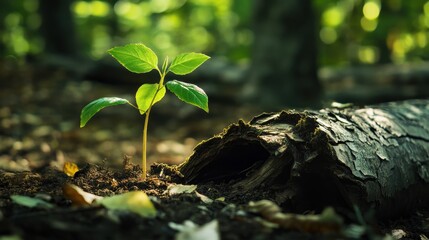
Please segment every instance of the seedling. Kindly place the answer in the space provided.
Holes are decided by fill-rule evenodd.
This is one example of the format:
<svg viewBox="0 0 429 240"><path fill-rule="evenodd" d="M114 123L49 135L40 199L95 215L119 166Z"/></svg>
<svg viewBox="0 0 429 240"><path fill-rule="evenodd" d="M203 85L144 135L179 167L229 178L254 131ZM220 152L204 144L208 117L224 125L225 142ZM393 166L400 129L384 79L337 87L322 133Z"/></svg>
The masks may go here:
<svg viewBox="0 0 429 240"><path fill-rule="evenodd" d="M167 73L171 72L177 75L185 75L191 73L203 63L211 57L198 53L185 53L177 55L170 64L167 56L160 69L158 66L158 57L152 50L143 44L140 43L136 44L130 44L113 48L108 51L116 60L128 70L135 73L146 73L155 70L159 73L160 78L159 83L151 84L142 84L138 89L135 95L136 106L126 99L115 97L104 97L93 101L83 108L80 117L80 128L84 127L91 118L99 111L106 107L118 105L127 104L133 107L139 111L141 115L145 115L143 131L142 156L142 179L146 180L147 164L146 158L147 144L147 133L149 118L152 107L164 97L166 92L166 88L174 94L181 100L189 104L199 107L208 113L209 112L208 103L208 98L205 92L196 85L175 80L164 83Z"/></svg>

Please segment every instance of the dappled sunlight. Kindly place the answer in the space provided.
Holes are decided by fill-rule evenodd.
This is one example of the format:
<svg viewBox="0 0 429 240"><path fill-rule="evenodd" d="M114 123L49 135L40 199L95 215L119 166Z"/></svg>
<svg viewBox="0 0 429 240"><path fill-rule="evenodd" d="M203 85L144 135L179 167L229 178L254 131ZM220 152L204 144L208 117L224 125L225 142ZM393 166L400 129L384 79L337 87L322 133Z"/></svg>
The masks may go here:
<svg viewBox="0 0 429 240"><path fill-rule="evenodd" d="M70 8L76 29L75 36L69 36L79 41L79 54L95 59L103 57L103 52L116 44L126 42L148 42L153 48L171 56L184 51L216 52L234 62L249 62L252 55L251 48L253 42L252 11L252 2L241 0L145 0L141 1L121 0L116 1L96 0L71 0ZM421 0L411 2L397 1L366 0L362 1L340 0L335 2L314 1L314 9L319 17L320 28L316 30L320 44L319 61L322 66L352 64L356 59L359 63L370 64L388 60L397 63L425 60L428 53L427 48L429 21L429 1ZM4 47L3 55L11 55L20 58L30 54L39 54L48 48L43 35L43 22L40 3L36 0L17 0L15 4L8 2L3 3L5 11L1 14L4 30L0 34L0 41ZM368 50L362 51L357 49L369 47L382 55L372 58Z"/></svg>
<svg viewBox="0 0 429 240"><path fill-rule="evenodd" d="M378 55L377 49L374 47L363 46L359 48L358 53L359 59L361 62L370 64L375 63L378 59L379 56Z"/></svg>
<svg viewBox="0 0 429 240"><path fill-rule="evenodd" d="M368 32L372 32L376 30L378 23L376 19L369 19L365 17L363 17L360 22L361 24L362 29Z"/></svg>
<svg viewBox="0 0 429 240"><path fill-rule="evenodd" d="M364 5L362 10L363 12L364 17L368 19L369 20L374 20L378 18L380 14L380 3L377 1L367 1Z"/></svg>
<svg viewBox="0 0 429 240"><path fill-rule="evenodd" d="M403 63L409 61L415 61L424 60L428 51L423 49L427 46L428 33L426 31L429 27L429 1L413 2L412 6L400 1L385 1L375 0L355 1L341 0L336 3L327 4L321 13L321 28L319 32L319 38L323 44L321 48L322 55L326 54L331 58L336 58L338 62L342 59L345 63L351 59L358 59L360 63L369 64L373 64L383 59L389 58L393 63ZM341 46L347 46L346 48L351 50L346 53L334 50ZM386 46L388 49L388 57L384 56ZM383 33L385 41L381 39ZM401 18L397 18L400 14Z"/></svg>
<svg viewBox="0 0 429 240"><path fill-rule="evenodd" d="M319 35L320 33L320 39L321 39L323 43L327 44L331 44L335 42L337 39L337 33L335 29L330 27L325 27L321 29Z"/></svg>
<svg viewBox="0 0 429 240"><path fill-rule="evenodd" d="M427 28L429 28L429 15L427 14L423 15L420 15L420 16L419 20L421 25Z"/></svg>
<svg viewBox="0 0 429 240"><path fill-rule="evenodd" d="M149 3L145 2L138 4L126 1L118 1L114 6L114 10L117 15L118 15L120 19L119 18L120 22L122 18L124 20L135 21L133 22L126 23L129 25L146 26L149 26L150 23L147 19L151 12L150 11ZM149 24L145 24L145 23L149 23Z"/></svg>
<svg viewBox="0 0 429 240"><path fill-rule="evenodd" d="M104 56L106 49L110 49L112 42L112 40L108 34L106 27L102 26L95 26L93 30L94 34L98 36L97 38L94 38L93 44L93 48L91 49L91 53L93 56L98 58Z"/></svg>
<svg viewBox="0 0 429 240"><path fill-rule="evenodd" d="M399 62L403 62L405 59L406 53L415 48L415 46L414 37L410 34L402 34L394 41L393 45L393 49L394 59Z"/></svg>
<svg viewBox="0 0 429 240"><path fill-rule="evenodd" d="M89 1L91 2L85 1L78 1L74 3L73 9L76 15L83 18L93 15L91 16L100 17L104 17L108 15L110 11L111 10L110 5L105 2L101 1Z"/></svg>
<svg viewBox="0 0 429 240"><path fill-rule="evenodd" d="M18 56L22 56L30 50L30 45L24 35L24 29L19 25L21 25L23 20L22 16L17 13L10 13L5 17L4 22L6 26L7 29L14 30L9 32L9 34L5 35L3 35L3 38L11 43L11 46L13 50Z"/></svg>
<svg viewBox="0 0 429 240"><path fill-rule="evenodd" d="M415 39L416 43L419 48L423 48L427 46L428 36L429 35L425 32L419 32L415 34Z"/></svg>
<svg viewBox="0 0 429 240"><path fill-rule="evenodd" d="M425 15L429 16L429 1L428 1L424 4L423 8L424 12Z"/></svg>
<svg viewBox="0 0 429 240"><path fill-rule="evenodd" d="M183 6L186 2L186 0L151 0L150 2L150 6L152 10L152 12L159 13L160 13L171 10L177 9Z"/></svg>
<svg viewBox="0 0 429 240"><path fill-rule="evenodd" d="M331 7L324 12L322 16L322 20L325 26L335 27L339 25L343 22L344 18L344 12L338 7Z"/></svg>

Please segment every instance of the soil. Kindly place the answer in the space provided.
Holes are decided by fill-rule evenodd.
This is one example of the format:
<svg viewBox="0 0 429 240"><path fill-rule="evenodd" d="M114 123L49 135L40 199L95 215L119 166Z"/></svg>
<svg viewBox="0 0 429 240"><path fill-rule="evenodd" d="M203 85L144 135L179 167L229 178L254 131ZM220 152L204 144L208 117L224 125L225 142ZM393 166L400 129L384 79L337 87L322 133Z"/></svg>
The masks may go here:
<svg viewBox="0 0 429 240"><path fill-rule="evenodd" d="M192 222L200 226L218 220L220 239L429 239L429 212L423 209L401 219L375 220L366 212L361 219L358 212L350 210L339 213L344 220L340 228L329 232L302 228L280 227L262 216L249 210L249 201L271 200L269 191L263 188L257 189L244 195L238 195L230 188L231 182L211 182L197 186L196 192L171 195L166 190L172 184L181 183L181 177L174 167L188 157L197 143L219 132L231 123L255 114L255 109L217 102L211 103L211 113L210 118L167 99L153 113L149 141L149 151L151 170L146 182L141 180L141 171L139 166L141 123L141 118L129 110L114 108L101 114L85 129L78 129L78 117L82 106L95 98L104 96L125 95L134 91L130 86L125 88L86 81L77 81L65 71L56 69L40 69L31 66L1 63L0 78L9 80L0 82L0 125L0 239L185 239L178 236L179 230L174 225ZM66 183L74 184L89 193L104 197L137 190L145 191L157 210L156 218L144 218L130 212L113 212L97 205L76 207L63 193L63 188ZM56 207L49 209L24 207L11 201L10 195L23 195L43 199ZM71 178L61 170L65 162L75 162L81 169ZM209 203L203 201L199 193L215 201ZM303 212L304 216L314 212Z"/></svg>
<svg viewBox="0 0 429 240"><path fill-rule="evenodd" d="M0 203L2 211L0 232L0 236L10 236L14 239L174 239L178 231L172 228L171 224L181 224L187 221L191 221L198 225L204 225L214 219L218 220L221 239L398 239L385 234L398 234L406 237L400 239L424 239L427 223L425 218L427 212L413 214L410 218L372 224L366 229L364 234L354 238L353 228L361 224L352 218L348 219L345 214L346 224L340 229L327 233L315 231L298 231L294 229L268 227L261 219L260 215L248 211L248 202L257 200L269 199L269 192L265 192L261 189L243 196L238 196L228 189L229 183L210 183L198 186L197 192L213 199L224 197L224 200L216 200L211 203L203 202L195 192L170 195L166 193L168 185L180 182L180 174L170 167L164 164L154 164L151 169L152 174L145 181L141 181L141 172L140 167L131 163L125 157L123 169L114 169L103 166L88 164L76 173L74 177L69 177L64 173L51 167L46 167L29 172L0 172ZM75 184L85 191L101 196L109 196L130 191L141 190L148 194L157 210L157 218L144 218L129 212L120 212L115 215L110 211L98 206L75 207L63 194L63 186L67 183ZM15 194L31 196L45 200L57 206L52 209L29 208L15 204L11 201L10 196Z"/></svg>

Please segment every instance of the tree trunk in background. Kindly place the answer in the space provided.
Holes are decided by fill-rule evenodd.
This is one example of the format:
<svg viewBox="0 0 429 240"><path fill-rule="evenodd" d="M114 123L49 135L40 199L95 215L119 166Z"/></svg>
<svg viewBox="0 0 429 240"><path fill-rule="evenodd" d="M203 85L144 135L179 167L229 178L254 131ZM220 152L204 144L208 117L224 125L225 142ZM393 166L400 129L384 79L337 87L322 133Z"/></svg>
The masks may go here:
<svg viewBox="0 0 429 240"><path fill-rule="evenodd" d="M109 32L110 36L117 36L121 35L118 22L118 18L115 12L116 11L112 11L108 17L107 23L108 23L109 28ZM111 9L114 9L115 6L118 1L119 0L107 0L107 1L111 7Z"/></svg>
<svg viewBox="0 0 429 240"><path fill-rule="evenodd" d="M268 197L288 209L297 211L320 210L327 206L334 206L341 209L351 209L355 204L364 211L374 206L379 217L390 217L404 215L419 207L427 207L429 202L429 100L409 100L358 108L336 109L323 109L319 111L283 111L279 113L261 114L248 123L241 122L237 125L232 125L221 134L198 145L189 160L179 167L187 183L222 182L231 181L232 191L239 196L256 190L255 199L259 199L263 191L272 191Z"/></svg>
<svg viewBox="0 0 429 240"><path fill-rule="evenodd" d="M0 37L3 38L6 33L5 29L5 18L10 11L10 3L9 1L5 1L3 2L2 3L2 7L0 7L0 27L1 31L0 33ZM0 40L0 56L5 56L7 52L6 45L3 41L4 40Z"/></svg>
<svg viewBox="0 0 429 240"><path fill-rule="evenodd" d="M321 92L321 86L318 81L317 74L316 23L311 0L275 0L269 1L255 0L254 5L253 25L254 33L254 41L252 61L249 76L249 82L245 89L243 94L253 102L263 106L267 109L276 109L287 106L298 107L306 107L318 105Z"/></svg>
<svg viewBox="0 0 429 240"><path fill-rule="evenodd" d="M75 56L77 52L77 48L75 36L75 27L71 10L71 5L74 0L61 0L57 1L45 0L39 0L39 9L42 20L41 30L45 45L45 52L50 54L70 56Z"/></svg>

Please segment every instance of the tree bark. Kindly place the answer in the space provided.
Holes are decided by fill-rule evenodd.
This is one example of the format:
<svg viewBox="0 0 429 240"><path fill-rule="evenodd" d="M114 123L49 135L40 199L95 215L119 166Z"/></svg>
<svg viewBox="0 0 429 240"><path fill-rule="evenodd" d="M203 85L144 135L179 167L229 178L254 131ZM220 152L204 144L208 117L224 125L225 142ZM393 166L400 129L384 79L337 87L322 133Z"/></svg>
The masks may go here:
<svg viewBox="0 0 429 240"><path fill-rule="evenodd" d="M415 208L429 203L429 100L408 100L358 108L354 107L341 109L337 108L323 109L319 111L301 111L288 110L277 113L265 113L256 117L248 123L241 121L228 127L223 133L208 140L197 146L187 162L179 167L188 183L203 183L211 181L219 182L232 181L234 191L239 195L258 188L273 190L272 199L292 210L300 211L311 210L319 210L328 205L340 208L350 208L355 204L363 210L374 208L380 218L402 215Z"/></svg>

